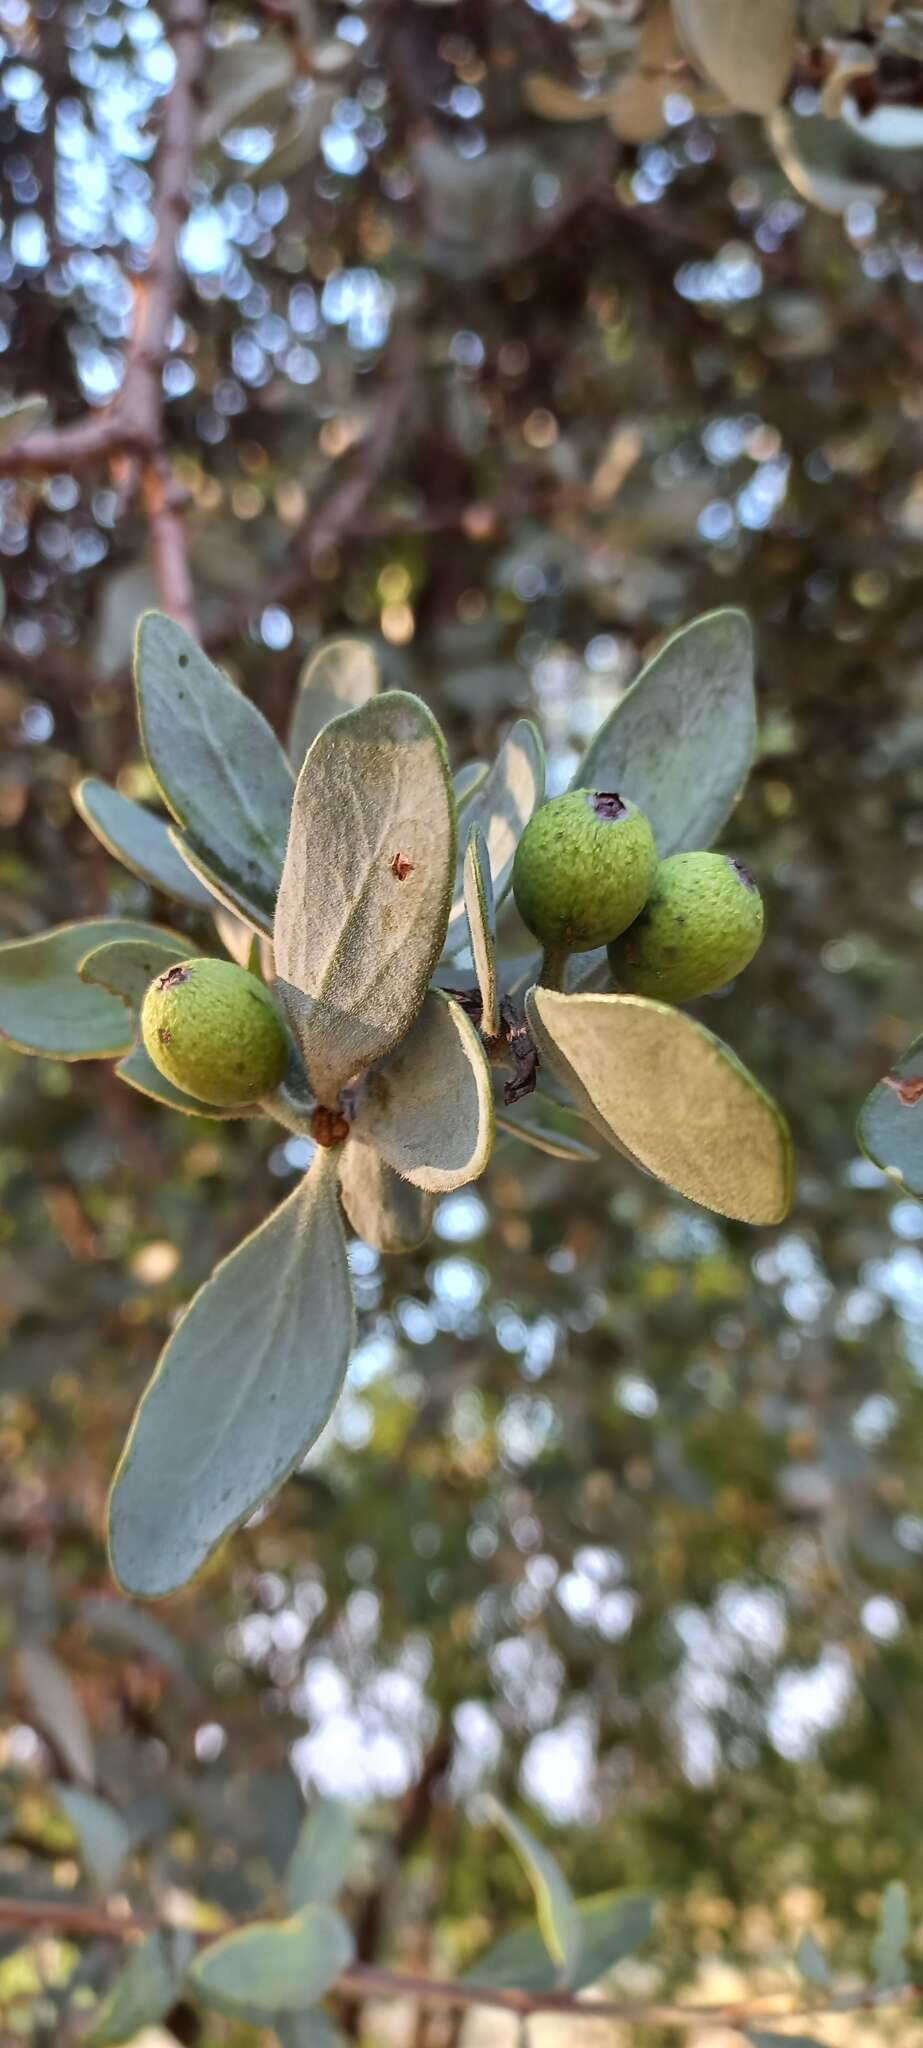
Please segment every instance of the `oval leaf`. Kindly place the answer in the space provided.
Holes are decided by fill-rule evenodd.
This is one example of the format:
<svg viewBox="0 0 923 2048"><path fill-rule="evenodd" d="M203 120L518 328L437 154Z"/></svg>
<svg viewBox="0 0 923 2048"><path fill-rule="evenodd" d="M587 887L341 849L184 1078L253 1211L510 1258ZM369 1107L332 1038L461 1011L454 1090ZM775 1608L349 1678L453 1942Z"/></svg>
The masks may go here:
<svg viewBox="0 0 923 2048"><path fill-rule="evenodd" d="M229 2015L298 2011L317 2002L352 1959L353 1943L344 1918L327 1905L313 1902L288 1919L277 1923L256 1923L224 1937L201 1952L190 1967L189 1982L206 2003Z"/></svg>
<svg viewBox="0 0 923 2048"><path fill-rule="evenodd" d="M346 1880L353 1858L357 1840L356 1823L350 1808L341 1801L330 1798L319 1798L303 1823L286 1874L286 1892L293 1911L311 1902L332 1900Z"/></svg>
<svg viewBox="0 0 923 2048"><path fill-rule="evenodd" d="M172 963L191 957L197 950L178 934L172 941L165 935L161 938L110 941L89 953L80 963L79 972L81 979L107 989L124 1003L136 1025L143 1001L151 982Z"/></svg>
<svg viewBox="0 0 923 2048"><path fill-rule="evenodd" d="M784 96L794 62L796 46L796 0L672 0L675 24L694 65L741 111L769 115Z"/></svg>
<svg viewBox="0 0 923 2048"><path fill-rule="evenodd" d="M19 1051L68 1060L122 1055L131 1045L133 1030L123 1002L108 991L78 976L79 965L93 950L114 939L174 943L176 935L136 919L101 918L57 927L34 938L12 941L0 946L0 1036Z"/></svg>
<svg viewBox="0 0 923 2048"><path fill-rule="evenodd" d="M147 757L167 807L206 862L244 894L254 911L271 918L284 854L294 779L284 753L261 712L223 674L174 620L152 611L140 620L136 642L135 673L140 728Z"/></svg>
<svg viewBox="0 0 923 2048"><path fill-rule="evenodd" d="M78 784L72 794L75 807L94 835L121 864L151 886L195 909L215 910L214 897L193 874L171 842L167 825L146 807L127 798L102 780L88 776Z"/></svg>
<svg viewBox="0 0 923 2048"><path fill-rule="evenodd" d="M923 1199L923 1039L922 1035L907 1050L890 1073L882 1079L866 1099L859 1117L858 1134L863 1151L872 1162L899 1182L910 1194Z"/></svg>
<svg viewBox="0 0 923 2048"><path fill-rule="evenodd" d="M378 660L372 648L361 640L343 638L324 641L308 660L300 674L293 711L288 752L297 774L316 737L333 718L362 706L380 690L380 674Z"/></svg>
<svg viewBox="0 0 923 2048"><path fill-rule="evenodd" d="M221 872L182 831L172 825L168 830L168 836L183 864L207 891L212 899L212 908L217 902L262 938L270 938L272 930L272 913L269 908L257 902L248 880L240 868L233 876L226 870Z"/></svg>
<svg viewBox="0 0 923 2048"><path fill-rule="evenodd" d="M131 1846L131 1835L120 1813L106 1801L79 1786L55 1786L55 1797L78 1836L83 1862L97 1889L104 1894L110 1892L116 1884Z"/></svg>
<svg viewBox="0 0 923 2048"><path fill-rule="evenodd" d="M47 1736L71 1775L91 1786L95 1775L94 1749L90 1726L81 1701L67 1671L54 1654L41 1643L23 1643L18 1650L17 1661L20 1682L37 1726Z"/></svg>
<svg viewBox="0 0 923 2048"><path fill-rule="evenodd" d="M627 1956L634 1954L650 1937L652 1925L652 1902L648 1897L614 1891L580 1901L576 1906L581 1928L581 1951L571 1987L575 1992L592 1986ZM507 1988L542 1993L554 1990L560 1978L537 1924L512 1930L467 1972L463 1982L493 1988Z"/></svg>
<svg viewBox="0 0 923 2048"><path fill-rule="evenodd" d="M306 1177L270 1218L222 1263L196 1295L174 1331L136 1415L114 1482L108 1513L112 1568L124 1589L152 1598L185 1584L215 1549L292 1472L325 1426L338 1398L354 1337L354 1315L343 1235L336 1198L336 1158L333 1150L318 1150Z"/></svg>
<svg viewBox="0 0 923 2048"><path fill-rule="evenodd" d="M81 2036L81 2048L120 2048L120 2044L133 2042L143 2029L154 2026L165 2017L176 2003L182 1978L188 1965L191 1943L187 1935L154 1933L138 1948L97 2010L95 2021L89 2032Z"/></svg>
<svg viewBox="0 0 923 2048"><path fill-rule="evenodd" d="M534 1892L539 1929L549 1955L560 1971L558 1981L564 1986L572 1986L579 1971L583 1932L577 1904L566 1878L553 1857L536 1839L528 1828L489 1793L482 1798L482 1809L488 1819L504 1834L523 1864Z"/></svg>
<svg viewBox="0 0 923 2048"><path fill-rule="evenodd" d="M682 1011L638 997L615 995L565 995L539 986L527 996L527 1014L542 1055L554 1069L562 1053L562 1079L574 1076L607 1128L650 1173L703 1206L747 1223L779 1222L788 1211L792 1190L791 1145L785 1120L755 1079L717 1037Z"/></svg>
<svg viewBox="0 0 923 2048"><path fill-rule="evenodd" d="M371 1144L365 1144L354 1134L350 1142L343 1147L340 1163L340 1194L346 1216L357 1236L374 1249L387 1254L408 1253L418 1248L428 1236L432 1221L433 1198L396 1173Z"/></svg>
<svg viewBox="0 0 923 2048"><path fill-rule="evenodd" d="M460 812L473 797L484 781L488 772L488 764L480 761L472 761L462 766L453 776L453 787L457 806Z"/></svg>
<svg viewBox="0 0 923 2048"><path fill-rule="evenodd" d="M522 718L514 724L491 767L464 805L466 826L478 826L485 837L495 904L499 905L510 886L516 847L525 826L544 796L545 761L541 738L532 722ZM467 930L464 895L464 856L459 863L445 944L446 953L455 953L466 944Z"/></svg>
<svg viewBox="0 0 923 2048"><path fill-rule="evenodd" d="M720 831L742 792L752 761L756 738L752 633L744 612L728 609L707 614L672 636L644 669L596 735L574 779L575 786L614 790L630 798L650 819L661 859L678 850L708 847Z"/></svg>
<svg viewBox="0 0 923 2048"><path fill-rule="evenodd" d="M486 1039L494 1039L499 1034L500 1022L496 959L496 937L493 889L485 839L479 825L471 824L464 864L463 890L472 953L482 1004L481 1029Z"/></svg>
<svg viewBox="0 0 923 2048"><path fill-rule="evenodd" d="M369 1075L366 1093L355 1123L355 1136L375 1146L395 1172L431 1194L464 1186L484 1172L493 1145L494 1117L490 1070L478 1034L459 1006L435 988L428 993L416 1024L393 1055Z"/></svg>
<svg viewBox="0 0 923 2048"><path fill-rule="evenodd" d="M332 1106L346 1081L379 1059L403 1038L418 1013L444 938L455 863L454 809L442 734L425 705L410 694L392 691L333 721L315 740L299 777L274 929L274 949L282 993L318 1099Z"/></svg>

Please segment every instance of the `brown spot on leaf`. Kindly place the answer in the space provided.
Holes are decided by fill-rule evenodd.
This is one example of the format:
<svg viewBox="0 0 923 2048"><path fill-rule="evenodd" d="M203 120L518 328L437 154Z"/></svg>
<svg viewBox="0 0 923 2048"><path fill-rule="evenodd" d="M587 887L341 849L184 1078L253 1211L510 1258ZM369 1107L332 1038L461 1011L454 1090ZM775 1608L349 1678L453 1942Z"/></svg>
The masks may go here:
<svg viewBox="0 0 923 2048"><path fill-rule="evenodd" d="M884 1085L894 1093L903 1106L913 1107L923 1099L923 1075L903 1079L895 1072L884 1077Z"/></svg>
<svg viewBox="0 0 923 2048"><path fill-rule="evenodd" d="M403 882L414 871L414 864L405 853L398 851L394 856L391 862L391 872L399 882Z"/></svg>
<svg viewBox="0 0 923 2048"><path fill-rule="evenodd" d="M158 978L157 987L159 991L165 991L181 985L189 978L190 971L187 965L178 964L173 966Z"/></svg>
<svg viewBox="0 0 923 2048"><path fill-rule="evenodd" d="M324 1148L328 1149L345 1141L350 1132L350 1124L340 1109L332 1109L319 1104L313 1112L311 1126L311 1135L315 1143Z"/></svg>

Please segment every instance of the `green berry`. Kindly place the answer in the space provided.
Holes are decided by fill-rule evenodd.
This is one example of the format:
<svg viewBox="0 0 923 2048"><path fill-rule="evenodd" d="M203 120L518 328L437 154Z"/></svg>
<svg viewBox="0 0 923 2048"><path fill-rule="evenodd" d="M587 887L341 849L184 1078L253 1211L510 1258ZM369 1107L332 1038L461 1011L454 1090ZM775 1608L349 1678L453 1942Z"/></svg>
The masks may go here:
<svg viewBox="0 0 923 2048"><path fill-rule="evenodd" d="M257 977L229 961L196 957L170 967L147 990L141 1012L141 1030L145 1048L158 1071L182 1090L213 1106L232 1107L258 1101L279 1086L289 1061L286 1033L269 991Z"/></svg>
<svg viewBox="0 0 923 2048"><path fill-rule="evenodd" d="M609 962L618 985L624 991L680 1004L719 989L746 967L761 944L764 926L763 902L753 877L741 862L719 853L689 852L672 856L659 865L648 900L636 921L609 946Z"/></svg>
<svg viewBox="0 0 923 2048"><path fill-rule="evenodd" d="M549 801L529 820L518 846L513 869L513 888L517 907L524 922L547 949L586 950L602 945L625 929L637 916L647 898L657 866L656 846L649 821L633 804L614 793L577 789Z"/></svg>

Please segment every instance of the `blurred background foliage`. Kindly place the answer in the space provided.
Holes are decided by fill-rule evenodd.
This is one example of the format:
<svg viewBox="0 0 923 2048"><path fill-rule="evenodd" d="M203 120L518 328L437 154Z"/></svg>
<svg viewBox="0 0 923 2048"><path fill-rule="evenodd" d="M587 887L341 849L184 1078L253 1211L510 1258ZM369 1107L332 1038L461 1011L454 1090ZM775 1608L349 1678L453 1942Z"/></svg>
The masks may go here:
<svg viewBox="0 0 923 2048"><path fill-rule="evenodd" d="M839 0L806 0L776 111L741 112L685 58L667 8L626 0L297 0L209 10L207 94L182 255L186 285L163 366L164 420L205 638L281 730L302 661L325 632L360 633L446 723L456 764L493 748L515 713L534 712L548 739L554 789L658 636L710 605L744 604L760 647L761 758L728 843L754 867L769 904L769 937L742 988L700 1006L787 1106L801 1162L797 1209L780 1230L754 1233L697 1212L617 1161L576 1170L502 1143L484 1184L439 1203L434 1246L397 1263L352 1245L362 1329L347 1392L321 1451L183 1596L146 1611L113 1593L101 1539L105 1487L133 1406L177 1309L305 1163L269 1126L175 1120L121 1086L109 1069L0 1058L0 1892L92 1898L57 1787L90 1782L123 1813L130 1849L120 1886L135 1906L199 1926L258 1910L314 1791L356 1801L365 1828L353 1902L364 1957L458 1972L530 1906L515 1858L469 1818L469 1795L489 1781L527 1812L582 1894L624 1884L659 1899L655 1938L613 1981L627 1993L733 1995L790 1982L798 1935L812 1928L842 1969L863 1969L884 1885L904 1878L923 1930L920 1768L923 1691L923 1213L857 1155L852 1120L864 1094L920 1025L923 885L922 13ZM0 0L0 378L7 398L39 389L62 424L112 399L153 232L151 162L173 61L162 17L138 0ZM96 911L176 916L109 860L72 813L69 786L90 770L148 797L125 669L135 615L157 596L145 518L120 467L0 481L5 620L0 648L0 924L7 937ZM115 1962L107 1945L6 1937L0 1966L2 2040L69 2043ZM381 2009L365 2015L365 2039L437 2044L458 2032ZM248 2044L270 2036L181 2010L164 2040ZM906 2016L849 2040L919 2039ZM512 2039L507 2023L477 2020L465 2040ZM695 2048L740 2038L702 2025ZM666 2040L654 2027L607 2039Z"/></svg>

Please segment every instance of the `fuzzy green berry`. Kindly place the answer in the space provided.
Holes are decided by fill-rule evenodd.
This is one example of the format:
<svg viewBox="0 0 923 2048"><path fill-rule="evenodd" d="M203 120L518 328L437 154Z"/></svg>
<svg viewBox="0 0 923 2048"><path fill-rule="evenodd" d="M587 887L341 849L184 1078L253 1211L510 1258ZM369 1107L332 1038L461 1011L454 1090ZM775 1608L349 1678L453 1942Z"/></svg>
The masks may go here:
<svg viewBox="0 0 923 2048"><path fill-rule="evenodd" d="M649 821L633 804L614 793L577 789L549 801L529 820L518 846L513 869L513 889L517 908L526 925L548 950L583 951L602 945L625 929L637 916L647 898L657 866L656 846Z"/></svg>
<svg viewBox="0 0 923 2048"><path fill-rule="evenodd" d="M260 1100L279 1086L288 1065L288 1041L270 993L258 978L228 960L193 958L170 967L147 990L141 1012L141 1030L145 1048L158 1071L180 1089L216 1107L232 1107Z"/></svg>
<svg viewBox="0 0 923 2048"><path fill-rule="evenodd" d="M620 989L679 1005L722 987L748 965L762 941L764 922L763 902L753 877L741 862L719 853L689 852L672 856L659 865L648 900L636 921L609 946L609 962Z"/></svg>

